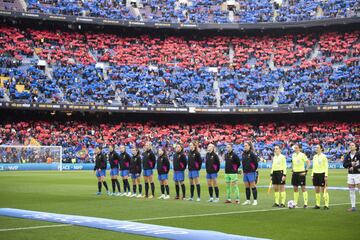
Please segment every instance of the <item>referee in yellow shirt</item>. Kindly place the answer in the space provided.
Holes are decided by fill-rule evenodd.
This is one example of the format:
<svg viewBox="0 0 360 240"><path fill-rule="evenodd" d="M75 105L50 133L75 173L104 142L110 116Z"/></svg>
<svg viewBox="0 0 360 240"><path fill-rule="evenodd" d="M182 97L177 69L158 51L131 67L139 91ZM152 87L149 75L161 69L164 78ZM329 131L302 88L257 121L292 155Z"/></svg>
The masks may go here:
<svg viewBox="0 0 360 240"><path fill-rule="evenodd" d="M310 166L310 161L305 154L301 152L302 146L299 144L295 144L294 147L294 151L295 151L292 156L292 171L293 171L291 184L292 183L294 190L294 200L296 207L298 204L299 192L298 187L301 186L304 202L304 208L307 208L308 202L308 194L306 188L306 175L308 170ZM305 167L306 164L306 169Z"/></svg>
<svg viewBox="0 0 360 240"><path fill-rule="evenodd" d="M274 207L285 207L286 194L285 190L286 172L287 166L286 162L286 158L281 152L280 146L276 145L275 144L274 150L274 154L272 166L271 171L271 180L274 188L275 202L273 206Z"/></svg>
<svg viewBox="0 0 360 240"><path fill-rule="evenodd" d="M322 145L320 143L318 146L317 144L315 149L316 153L313 158L313 165L312 176L313 184L315 188L316 196L316 204L314 208L315 209L320 209L320 203L321 199L320 192L323 193L324 205L324 209L327 210L329 209L329 195L327 191L323 191L325 190L327 186L328 172L328 160L326 156L322 153L324 149Z"/></svg>

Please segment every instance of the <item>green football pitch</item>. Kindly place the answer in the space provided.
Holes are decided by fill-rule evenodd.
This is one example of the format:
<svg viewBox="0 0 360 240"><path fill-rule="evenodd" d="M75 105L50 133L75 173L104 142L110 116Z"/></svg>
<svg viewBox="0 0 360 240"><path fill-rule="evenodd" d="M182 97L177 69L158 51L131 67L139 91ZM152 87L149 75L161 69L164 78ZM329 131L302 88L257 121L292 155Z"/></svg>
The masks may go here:
<svg viewBox="0 0 360 240"><path fill-rule="evenodd" d="M314 204L314 191L309 189L309 209L282 209L272 208L273 200L273 191L268 196L266 188L259 188L259 206L244 206L232 204L224 204L225 196L225 185L223 173L219 174L220 203L209 203L204 171L201 175L202 197L201 202L193 202L176 200L140 199L102 195L96 197L97 181L92 171L66 171L62 172L38 171L24 172L0 172L0 208L14 208L47 212L125 220L191 229L211 230L246 236L259 237L274 239L359 239L360 233L359 223L360 217L360 211L350 213L346 211L349 206L348 191L338 190L329 190L331 207L329 211L310 209ZM88 240L111 239L151 239L146 237L90 228L31 220L5 217L0 217L0 239L38 239L84 239ZM346 186L346 170L331 170L329 174L329 186ZM260 169L259 187L269 185L269 170ZM240 181L241 201L244 201L244 187ZM287 189L287 200L293 199L292 189ZM174 184L170 180L170 194L174 196ZM160 187L156 180L156 191L159 195ZM302 204L302 195L300 194L299 203ZM187 193L189 193L189 186L186 181ZM310 175L307 180L311 184ZM108 186L112 184L108 178ZM359 203L360 197L357 193Z"/></svg>

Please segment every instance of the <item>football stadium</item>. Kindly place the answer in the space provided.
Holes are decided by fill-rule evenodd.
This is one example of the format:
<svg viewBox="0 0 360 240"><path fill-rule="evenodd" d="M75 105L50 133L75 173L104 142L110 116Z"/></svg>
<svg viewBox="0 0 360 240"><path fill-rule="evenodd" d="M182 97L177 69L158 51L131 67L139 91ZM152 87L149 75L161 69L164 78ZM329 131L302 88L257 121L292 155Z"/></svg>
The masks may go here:
<svg viewBox="0 0 360 240"><path fill-rule="evenodd" d="M356 0L0 0L0 240L99 239L249 240L360 239L360 2Z"/></svg>

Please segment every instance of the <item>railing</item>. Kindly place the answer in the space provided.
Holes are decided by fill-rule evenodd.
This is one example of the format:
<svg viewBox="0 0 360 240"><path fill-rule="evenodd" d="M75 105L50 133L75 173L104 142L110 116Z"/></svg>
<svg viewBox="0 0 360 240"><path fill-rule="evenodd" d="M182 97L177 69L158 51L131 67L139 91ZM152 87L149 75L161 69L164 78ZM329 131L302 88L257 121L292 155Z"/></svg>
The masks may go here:
<svg viewBox="0 0 360 240"><path fill-rule="evenodd" d="M10 102L3 101L5 102L0 102L0 109L17 109L57 111L72 112L80 111L85 112L107 112L140 113L148 112L149 113L172 113L195 114L255 114L300 113L331 112L360 111L360 102L355 102L321 105L315 105L298 107L293 105L281 105L275 106L271 105L237 106L230 107L202 106L191 106L193 107L183 106L178 107L170 106L122 106L108 105L76 104L54 103L32 103Z"/></svg>
<svg viewBox="0 0 360 240"><path fill-rule="evenodd" d="M0 17L9 17L21 19L33 19L60 22L68 22L80 24L90 24L112 26L132 27L155 28L182 29L214 30L238 30L242 31L249 30L282 29L300 28L323 27L339 25L352 24L360 23L360 17L356 16L351 18L335 18L311 20L295 22L275 22L253 23L227 23L223 24L215 23L183 23L153 22L130 20L121 20L101 18L77 16L63 15L45 14L41 13L21 12L4 10L0 10Z"/></svg>

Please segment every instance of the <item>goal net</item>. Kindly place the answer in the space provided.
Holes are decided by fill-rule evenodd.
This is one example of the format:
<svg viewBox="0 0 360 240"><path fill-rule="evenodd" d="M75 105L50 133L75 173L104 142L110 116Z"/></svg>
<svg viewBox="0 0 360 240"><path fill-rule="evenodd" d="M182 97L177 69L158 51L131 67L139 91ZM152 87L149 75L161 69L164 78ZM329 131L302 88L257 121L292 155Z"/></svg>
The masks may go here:
<svg viewBox="0 0 360 240"><path fill-rule="evenodd" d="M18 168L12 170L59 170L62 171L62 146L33 146L11 145L0 145L0 163L3 169L9 166L18 166Z"/></svg>

